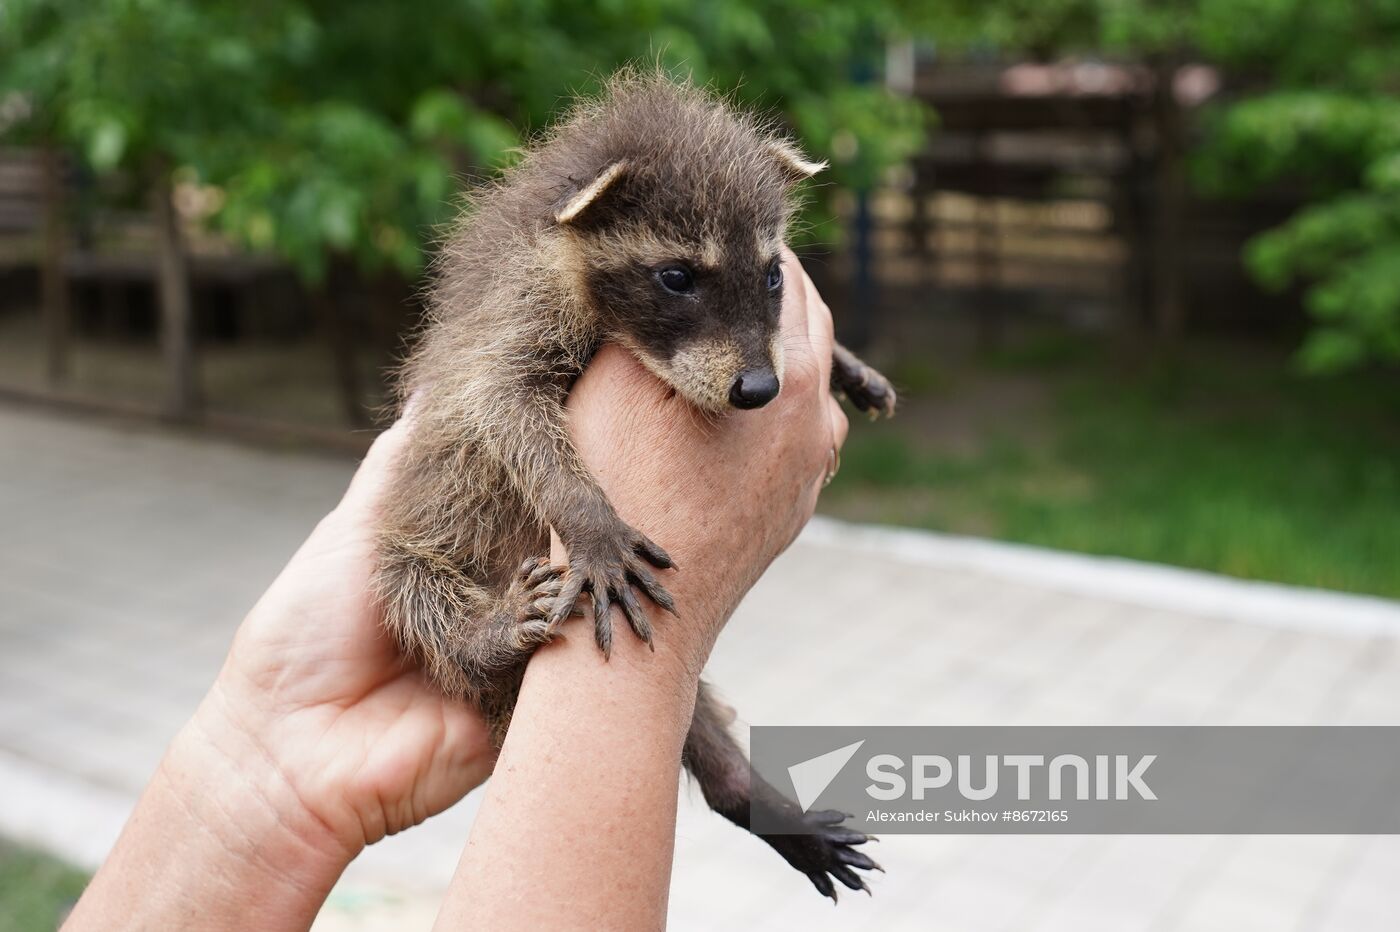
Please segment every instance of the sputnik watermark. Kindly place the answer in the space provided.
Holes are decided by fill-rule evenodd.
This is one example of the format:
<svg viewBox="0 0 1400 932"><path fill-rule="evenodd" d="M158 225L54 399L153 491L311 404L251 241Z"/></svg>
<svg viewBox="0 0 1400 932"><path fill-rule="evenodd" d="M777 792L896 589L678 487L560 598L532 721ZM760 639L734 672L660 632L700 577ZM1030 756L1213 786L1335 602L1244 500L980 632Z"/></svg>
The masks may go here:
<svg viewBox="0 0 1400 932"><path fill-rule="evenodd" d="M788 772L799 804L804 812L810 810L812 804L825 790L864 743L862 740L790 766Z"/></svg>
<svg viewBox="0 0 1400 932"><path fill-rule="evenodd" d="M889 727L755 727L751 739L754 774L794 800L802 810L835 809L850 814L850 828L891 832L1154 833L1400 833L1400 727L1067 727ZM761 833L772 813L755 806L750 818ZM775 818L770 831L791 830L791 822Z"/></svg>
<svg viewBox="0 0 1400 932"><path fill-rule="evenodd" d="M1014 771L1017 800L1022 801L1033 799L1032 782L1037 775L1044 779L1047 799L1064 800L1067 784L1075 800L1127 800L1133 793L1139 799L1154 800L1158 797L1144 781L1144 774L1157 755L1142 755L1133 760L1127 755L1095 755L1092 762L1077 754L1060 754L1051 759L1047 765L1045 756L1037 754L987 755L976 763L971 755L960 755L952 760L942 755L914 755L907 761L911 774L907 780L904 774L906 760L894 754L880 754L870 758L866 765L867 776L874 781L865 789L872 798L884 801L896 800L907 796L918 801L924 800L927 793L954 785L964 800L981 801L996 797L1001 786L1000 774L1004 768ZM980 777L975 773L981 763Z"/></svg>

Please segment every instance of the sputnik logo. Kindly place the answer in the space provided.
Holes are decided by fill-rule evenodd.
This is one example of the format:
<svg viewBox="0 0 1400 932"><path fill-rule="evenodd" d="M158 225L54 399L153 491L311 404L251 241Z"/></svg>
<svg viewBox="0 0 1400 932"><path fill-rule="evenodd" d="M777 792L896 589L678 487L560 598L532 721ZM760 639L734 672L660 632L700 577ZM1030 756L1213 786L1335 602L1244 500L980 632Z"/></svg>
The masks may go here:
<svg viewBox="0 0 1400 932"><path fill-rule="evenodd" d="M864 743L863 739L854 743L790 766L788 770L802 812L807 812Z"/></svg>

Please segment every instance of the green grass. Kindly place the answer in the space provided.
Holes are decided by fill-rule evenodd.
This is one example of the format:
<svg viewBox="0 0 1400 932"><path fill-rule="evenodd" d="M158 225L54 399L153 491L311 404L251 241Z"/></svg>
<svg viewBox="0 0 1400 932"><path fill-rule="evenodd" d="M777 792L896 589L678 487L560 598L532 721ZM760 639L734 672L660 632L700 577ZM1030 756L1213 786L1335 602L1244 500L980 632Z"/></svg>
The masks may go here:
<svg viewBox="0 0 1400 932"><path fill-rule="evenodd" d="M1050 547L1188 566L1242 577L1400 597L1400 382L1391 371L1327 380L1296 375L1282 354L1194 346L1174 363L1116 369L1102 353L1059 349L1004 355L928 397L914 391L907 417L888 423L855 425L827 510L842 516L978 534ZM935 437L939 417L955 410L979 380L1009 378L1038 382L1046 399L1037 410L993 417L978 426L975 449L950 450Z"/></svg>
<svg viewBox="0 0 1400 932"><path fill-rule="evenodd" d="M0 840L0 932L52 932L57 926L60 915L81 893L88 880L86 875L54 859Z"/></svg>

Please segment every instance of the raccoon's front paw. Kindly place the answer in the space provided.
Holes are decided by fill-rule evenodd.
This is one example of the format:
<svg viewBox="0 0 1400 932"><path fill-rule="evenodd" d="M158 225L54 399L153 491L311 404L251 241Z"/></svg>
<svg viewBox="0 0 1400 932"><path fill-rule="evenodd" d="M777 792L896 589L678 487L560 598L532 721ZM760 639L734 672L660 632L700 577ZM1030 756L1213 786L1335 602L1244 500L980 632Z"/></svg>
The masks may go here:
<svg viewBox="0 0 1400 932"><path fill-rule="evenodd" d="M867 365L862 364L852 380L842 382L841 390L858 410L868 413L873 420L881 416L890 417L894 414L897 398L896 392L889 381L881 373Z"/></svg>
<svg viewBox="0 0 1400 932"><path fill-rule="evenodd" d="M853 847L871 840L871 836L842 826L848 815L832 809L799 814L794 813L791 834L763 835L764 839L794 867L806 875L821 894L837 901L833 878L852 890L870 891L864 879L855 870L884 870L873 859Z"/></svg>
<svg viewBox="0 0 1400 932"><path fill-rule="evenodd" d="M587 590L592 600L596 641L606 656L610 657L612 642L611 605L615 601L619 604L631 628L642 641L652 646L653 634L651 626L633 590L634 585L659 606L672 614L676 613L673 599L652 573L647 564L662 569L672 568L675 564L663 550L639 532L624 524L613 533L579 541L565 541L569 554L569 564L549 618L551 625L557 625L572 612L581 594Z"/></svg>

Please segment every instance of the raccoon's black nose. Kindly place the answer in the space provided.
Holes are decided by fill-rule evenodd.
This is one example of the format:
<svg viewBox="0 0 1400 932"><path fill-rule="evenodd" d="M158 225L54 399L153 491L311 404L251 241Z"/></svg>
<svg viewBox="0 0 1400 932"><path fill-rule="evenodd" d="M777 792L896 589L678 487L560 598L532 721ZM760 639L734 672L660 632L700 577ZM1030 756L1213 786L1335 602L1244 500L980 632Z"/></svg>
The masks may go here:
<svg viewBox="0 0 1400 932"><path fill-rule="evenodd" d="M771 401L778 395L780 386L776 375L769 369L751 369L743 372L735 379L729 394L730 403L736 408L748 410L762 407Z"/></svg>

